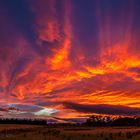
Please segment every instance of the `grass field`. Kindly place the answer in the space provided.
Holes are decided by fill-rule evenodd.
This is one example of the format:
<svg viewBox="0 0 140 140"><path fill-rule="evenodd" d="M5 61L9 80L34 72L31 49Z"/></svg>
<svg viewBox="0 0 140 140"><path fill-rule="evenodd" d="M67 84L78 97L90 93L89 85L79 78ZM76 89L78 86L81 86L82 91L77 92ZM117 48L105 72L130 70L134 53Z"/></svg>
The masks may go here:
<svg viewBox="0 0 140 140"><path fill-rule="evenodd" d="M61 127L53 128L41 126L23 125L0 125L0 140L140 140L140 127L96 127L98 128L92 127Z"/></svg>

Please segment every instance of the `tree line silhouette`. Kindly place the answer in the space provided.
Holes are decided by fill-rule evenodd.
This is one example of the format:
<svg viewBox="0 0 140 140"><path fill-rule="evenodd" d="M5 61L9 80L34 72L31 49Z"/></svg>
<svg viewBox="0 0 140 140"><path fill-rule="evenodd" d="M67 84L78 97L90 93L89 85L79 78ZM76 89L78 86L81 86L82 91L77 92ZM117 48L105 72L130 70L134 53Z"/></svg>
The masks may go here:
<svg viewBox="0 0 140 140"><path fill-rule="evenodd" d="M0 118L0 124L25 124L36 125L40 125L57 126L94 126L92 127L97 126L140 126L140 117L124 117L118 116L120 117L114 117L114 118L110 116L94 115L90 116L86 121L87 122L79 123L58 123L48 124L47 120L39 119L30 119L8 118Z"/></svg>
<svg viewBox="0 0 140 140"><path fill-rule="evenodd" d="M47 120L37 119L26 119L12 118L0 118L0 124L24 124L37 125L46 125L47 124Z"/></svg>
<svg viewBox="0 0 140 140"><path fill-rule="evenodd" d="M92 115L92 116L88 118L85 124L89 126L140 126L140 117L134 117L136 116L132 117L124 117L120 116L116 118L113 118L109 116L100 116Z"/></svg>

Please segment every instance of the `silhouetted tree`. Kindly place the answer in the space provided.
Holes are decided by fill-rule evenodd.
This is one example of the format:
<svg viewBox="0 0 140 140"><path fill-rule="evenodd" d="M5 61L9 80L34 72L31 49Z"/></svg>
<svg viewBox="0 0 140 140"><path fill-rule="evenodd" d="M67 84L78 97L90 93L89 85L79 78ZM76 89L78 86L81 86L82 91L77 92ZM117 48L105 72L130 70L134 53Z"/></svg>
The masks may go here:
<svg viewBox="0 0 140 140"><path fill-rule="evenodd" d="M37 125L46 125L47 124L47 120L37 119L25 119L11 118L0 118L0 124L24 124Z"/></svg>

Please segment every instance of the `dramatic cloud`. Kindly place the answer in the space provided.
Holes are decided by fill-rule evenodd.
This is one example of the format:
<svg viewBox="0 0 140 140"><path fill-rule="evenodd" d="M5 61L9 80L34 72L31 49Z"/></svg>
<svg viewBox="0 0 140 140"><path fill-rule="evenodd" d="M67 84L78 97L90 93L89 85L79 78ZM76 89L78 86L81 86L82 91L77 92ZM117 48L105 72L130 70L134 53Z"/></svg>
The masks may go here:
<svg viewBox="0 0 140 140"><path fill-rule="evenodd" d="M103 104L87 105L82 104L70 103L64 103L64 104L66 108L70 108L80 112L89 113L107 114L114 115L140 115L140 108L134 108L125 106L117 105L109 105Z"/></svg>
<svg viewBox="0 0 140 140"><path fill-rule="evenodd" d="M6 117L25 117L23 118L27 117L29 118L30 116L35 118L36 117L40 117L47 116L45 117L51 116L51 115L56 113L60 111L55 109L50 108L46 108L42 106L35 105L25 104L13 104L9 103L9 104L3 102L1 103L0 103L2 107L1 109L0 107L0 115Z"/></svg>
<svg viewBox="0 0 140 140"><path fill-rule="evenodd" d="M140 34L140 2L137 0L110 0L105 1L93 0L43 0L30 0L18 1L20 0L9 1L1 0L0 3L0 64L0 114L11 117L24 116L32 117L49 116L67 118L73 118L91 113L108 114L138 115L140 111L140 42L139 38Z"/></svg>

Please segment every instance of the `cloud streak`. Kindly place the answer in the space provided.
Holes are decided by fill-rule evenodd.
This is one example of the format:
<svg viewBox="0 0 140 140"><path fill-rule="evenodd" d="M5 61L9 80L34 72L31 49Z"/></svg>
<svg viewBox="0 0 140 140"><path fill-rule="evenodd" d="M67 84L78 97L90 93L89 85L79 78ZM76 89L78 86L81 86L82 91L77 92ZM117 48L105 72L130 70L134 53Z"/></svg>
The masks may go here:
<svg viewBox="0 0 140 140"><path fill-rule="evenodd" d="M70 108L83 113L92 113L103 114L118 115L140 115L140 108L135 108L124 106L119 105L115 105L99 104L95 104L91 105L93 104L89 105L84 104L70 103L64 103L64 105L66 108Z"/></svg>

